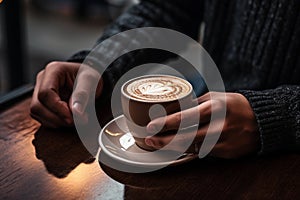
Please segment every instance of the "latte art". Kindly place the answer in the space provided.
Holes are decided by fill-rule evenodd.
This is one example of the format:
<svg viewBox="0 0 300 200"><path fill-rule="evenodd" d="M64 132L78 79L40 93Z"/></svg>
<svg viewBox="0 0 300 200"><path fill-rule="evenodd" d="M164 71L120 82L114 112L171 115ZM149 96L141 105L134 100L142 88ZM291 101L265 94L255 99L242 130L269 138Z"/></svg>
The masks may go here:
<svg viewBox="0 0 300 200"><path fill-rule="evenodd" d="M149 101L168 101L182 98L183 97L190 93L192 89L190 84L186 81L180 78L172 76L149 76L145 77L142 77L135 80L126 84L123 90L130 96L137 99Z"/></svg>
<svg viewBox="0 0 300 200"><path fill-rule="evenodd" d="M137 90L140 94L145 95L166 95L172 93L176 90L175 86L170 82L160 81L162 82L159 82L145 83L139 86L138 86Z"/></svg>

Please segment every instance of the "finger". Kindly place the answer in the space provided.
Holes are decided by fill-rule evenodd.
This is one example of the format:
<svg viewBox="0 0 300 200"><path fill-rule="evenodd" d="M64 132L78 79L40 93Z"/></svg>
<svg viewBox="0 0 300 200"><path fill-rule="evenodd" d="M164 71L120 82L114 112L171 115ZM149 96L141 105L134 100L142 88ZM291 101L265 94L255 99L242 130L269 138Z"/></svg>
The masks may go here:
<svg viewBox="0 0 300 200"><path fill-rule="evenodd" d="M209 123L202 125L196 130L194 130L198 127L192 127L188 129L179 131L175 138L175 134L161 134L146 138L145 141L147 145L152 147L156 149L159 149L163 147L168 150L195 152L194 144L204 145L202 144L205 139L205 145L209 146L213 145L222 139L221 135L222 131L222 120L216 120L213 124ZM202 148L206 148L205 146Z"/></svg>
<svg viewBox="0 0 300 200"><path fill-rule="evenodd" d="M145 143L149 146L154 148L155 149L159 149L164 148L164 150L171 150L180 152L184 152L190 145L194 139L195 133L194 134L190 133L181 133L173 134L169 133L171 134L158 135L150 137L148 137L145 139Z"/></svg>
<svg viewBox="0 0 300 200"><path fill-rule="evenodd" d="M211 100L211 97L209 92L207 93L206 93L203 95L197 98L198 105L199 104L200 104L207 101Z"/></svg>
<svg viewBox="0 0 300 200"><path fill-rule="evenodd" d="M198 143L204 139L208 125L205 125L200 129L196 126L188 128L189 129L180 130L177 132L162 133L151 137L147 137L145 140L146 144L156 149L159 149L164 147L166 150L170 150L181 151L183 152L187 150L191 144Z"/></svg>
<svg viewBox="0 0 300 200"><path fill-rule="evenodd" d="M209 92L197 98L198 104L205 103L203 102L210 101L218 100L222 99L220 100L225 100L226 96L226 94L225 93L217 92Z"/></svg>
<svg viewBox="0 0 300 200"><path fill-rule="evenodd" d="M201 127L198 131L197 136L194 141L195 146L194 144L192 151L190 152L193 152L198 153L200 157L202 157L206 155L217 145L223 141L225 137L222 133L223 129L223 119L217 119L207 124L206 125Z"/></svg>
<svg viewBox="0 0 300 200"><path fill-rule="evenodd" d="M60 88L64 86L65 76L64 74L60 74L59 70L54 69L57 67L47 67L45 71L43 76L43 80L39 83L37 83L39 86L37 95L37 99L49 110L57 115L68 123L71 123L72 119L71 111L70 110L67 103L66 102L61 100L59 92Z"/></svg>
<svg viewBox="0 0 300 200"><path fill-rule="evenodd" d="M100 78L100 74L95 70L87 66L82 66L78 74L76 85L71 97L70 106L72 110L73 114L74 114L83 118L87 116L85 112L87 105L91 99L91 97L95 98L96 93L98 89L98 85Z"/></svg>
<svg viewBox="0 0 300 200"><path fill-rule="evenodd" d="M73 125L73 122L68 123L63 120L58 116L50 111L44 106L41 103L33 101L31 107L31 111L30 115L35 119L39 121L41 124L47 126L45 127L57 128L62 126L69 127Z"/></svg>
<svg viewBox="0 0 300 200"><path fill-rule="evenodd" d="M43 92L43 98L39 98L39 100L42 99L43 104L46 108L56 115L61 119L68 123L72 122L72 118L70 110L67 103L59 98L57 93L55 91L49 90L45 95ZM46 95L48 98L45 98ZM44 99L49 99L47 100L43 100Z"/></svg>
<svg viewBox="0 0 300 200"><path fill-rule="evenodd" d="M147 126L147 131L150 133L157 133L158 131L163 132L171 130L176 130L180 128L183 128L195 125L196 124L201 124L206 123L210 120L211 114L211 101L207 101L195 107L179 112L163 117L152 120Z"/></svg>
<svg viewBox="0 0 300 200"><path fill-rule="evenodd" d="M72 121L68 123L63 120L57 115L49 110L44 105L39 102L37 96L39 89L39 85L40 79L43 75L41 72L38 76L36 85L34 91L31 104L30 107L30 115L35 119L42 123L44 125L48 127L56 128L60 126L72 126L73 122Z"/></svg>
<svg viewBox="0 0 300 200"><path fill-rule="evenodd" d="M32 102L35 104L31 106L31 111L30 115L35 119L37 120L47 127L56 128L64 126L65 127L69 127L73 125L73 122L69 123L68 123L63 120L58 116L50 111L44 106L38 102Z"/></svg>

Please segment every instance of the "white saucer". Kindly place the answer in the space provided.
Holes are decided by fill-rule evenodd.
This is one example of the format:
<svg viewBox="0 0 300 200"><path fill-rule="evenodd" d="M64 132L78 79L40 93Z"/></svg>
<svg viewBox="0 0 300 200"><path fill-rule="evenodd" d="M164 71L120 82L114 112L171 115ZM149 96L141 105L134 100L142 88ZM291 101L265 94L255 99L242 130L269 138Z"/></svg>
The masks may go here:
<svg viewBox="0 0 300 200"><path fill-rule="evenodd" d="M146 151L138 147L135 143L134 139L130 133L127 126L123 114L111 121L101 130L99 138L99 142L101 149L105 154L114 159L123 163L135 166L150 167L156 167L172 165L176 165L188 162L198 157L198 155L189 153L181 154L179 152L167 151L156 151L152 152Z"/></svg>

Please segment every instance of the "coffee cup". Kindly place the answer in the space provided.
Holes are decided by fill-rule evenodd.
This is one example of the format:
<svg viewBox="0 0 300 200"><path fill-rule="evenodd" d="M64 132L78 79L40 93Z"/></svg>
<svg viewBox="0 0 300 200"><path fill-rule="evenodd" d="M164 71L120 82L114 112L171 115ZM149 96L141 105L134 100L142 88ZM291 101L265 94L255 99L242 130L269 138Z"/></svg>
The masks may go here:
<svg viewBox="0 0 300 200"><path fill-rule="evenodd" d="M151 120L183 110L187 108L192 104L193 94L193 89L191 84L187 81L179 77L167 75L146 75L148 76L143 76L132 79L123 84L121 91L121 98L123 113L129 130L133 136L137 145L141 148L150 151L154 151L153 147L146 145L145 140L146 136L151 136L151 134L147 133L146 127Z"/></svg>

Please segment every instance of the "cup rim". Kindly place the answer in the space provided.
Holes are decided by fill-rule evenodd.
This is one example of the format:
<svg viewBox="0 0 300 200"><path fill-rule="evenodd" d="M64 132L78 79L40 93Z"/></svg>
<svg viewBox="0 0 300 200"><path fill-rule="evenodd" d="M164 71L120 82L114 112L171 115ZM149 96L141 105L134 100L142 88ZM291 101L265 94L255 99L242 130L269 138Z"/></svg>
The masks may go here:
<svg viewBox="0 0 300 200"><path fill-rule="evenodd" d="M132 100L145 103L162 103L176 101L181 100L190 96L193 91L193 88L189 81L186 80L180 77L175 76L171 75L159 74L154 74L152 75L145 75L136 77L131 79L127 81L122 85L121 90L122 95L130 100ZM155 101L139 99L134 97L130 96L124 92L124 88L128 83L136 80L139 79L147 77L159 77L161 76L170 77L180 79L184 81L189 85L191 89L190 90L186 95L176 99L169 100L165 100Z"/></svg>

